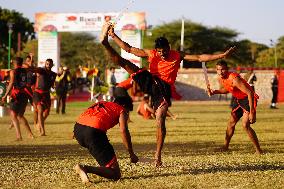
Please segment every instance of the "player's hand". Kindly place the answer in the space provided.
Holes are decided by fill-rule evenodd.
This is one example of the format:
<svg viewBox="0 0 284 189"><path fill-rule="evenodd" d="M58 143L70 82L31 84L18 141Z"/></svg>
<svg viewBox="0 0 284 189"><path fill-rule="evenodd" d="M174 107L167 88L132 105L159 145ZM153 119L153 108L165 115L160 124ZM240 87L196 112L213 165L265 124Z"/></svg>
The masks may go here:
<svg viewBox="0 0 284 189"><path fill-rule="evenodd" d="M137 163L139 159L133 152L131 155L130 153L130 157L131 163Z"/></svg>
<svg viewBox="0 0 284 189"><path fill-rule="evenodd" d="M4 96L1 98L1 102L4 103L6 100L6 96Z"/></svg>
<svg viewBox="0 0 284 189"><path fill-rule="evenodd" d="M114 24L113 24L109 22L110 27L109 25L108 35L111 37L113 37L115 35L114 30Z"/></svg>
<svg viewBox="0 0 284 189"><path fill-rule="evenodd" d="M209 86L207 89L207 93L209 97L213 96L214 94L214 90L212 90Z"/></svg>
<svg viewBox="0 0 284 189"><path fill-rule="evenodd" d="M234 50L235 52L236 46L232 46L234 47L230 47L229 49L224 52L224 58L225 58L230 55Z"/></svg>

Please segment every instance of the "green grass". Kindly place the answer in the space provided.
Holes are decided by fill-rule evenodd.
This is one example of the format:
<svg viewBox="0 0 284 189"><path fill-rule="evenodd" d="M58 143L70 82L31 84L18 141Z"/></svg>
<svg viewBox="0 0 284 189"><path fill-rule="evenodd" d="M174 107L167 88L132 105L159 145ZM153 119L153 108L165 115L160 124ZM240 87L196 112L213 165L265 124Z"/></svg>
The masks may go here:
<svg viewBox="0 0 284 189"><path fill-rule="evenodd" d="M141 162L130 165L128 155L122 144L118 126L109 131L108 136L116 151L122 172L122 178L118 181L112 181L90 174L90 179L93 183L89 186L84 186L73 170L73 166L79 162L92 165L97 165L96 161L91 157L87 151L79 146L76 141L71 139L74 124L77 117L91 103L69 103L66 116L56 115L54 109L46 122L46 137L37 137L33 140L28 138L26 132L22 128L23 141L15 143L15 131L8 129L10 121L8 116L0 118L0 188L104 188L122 188L146 189L159 188L235 188L246 189L257 188L284 188L284 105L278 105L280 109L274 110L269 109L267 105L259 105L257 113L257 122L253 125L265 154L260 156L254 154L254 149L240 123L237 125L235 134L232 139L229 152L218 152L217 150L223 143L224 135L230 110L227 103L221 102L174 102L171 111L179 116L175 121L168 119L167 124L167 135L163 152L163 168L155 168L153 163ZM153 160L156 145L155 124L153 120L147 121L142 119L132 112L131 117L132 122L129 126L135 151L140 158L146 160ZM35 134L39 134L33 129L32 118L32 112L27 111L27 117Z"/></svg>

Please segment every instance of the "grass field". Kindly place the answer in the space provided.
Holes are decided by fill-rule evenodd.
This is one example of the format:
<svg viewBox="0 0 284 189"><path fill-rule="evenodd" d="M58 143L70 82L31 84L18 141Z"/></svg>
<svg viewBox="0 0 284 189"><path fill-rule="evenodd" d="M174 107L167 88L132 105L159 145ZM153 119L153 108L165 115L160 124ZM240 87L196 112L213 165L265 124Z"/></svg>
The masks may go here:
<svg viewBox="0 0 284 189"><path fill-rule="evenodd" d="M217 150L223 143L224 135L230 110L227 102L174 102L171 111L178 115L178 120L167 120L167 135L163 152L163 168L155 168L152 162L156 144L154 120L146 121L139 117L134 112L130 115L133 122L129 126L135 151L140 158L148 161L140 162L136 164L130 164L127 153L122 144L119 130L117 126L107 133L116 151L122 171L122 178L118 181L111 181L90 174L91 185L86 186L82 184L78 176L73 170L73 166L80 162L86 164L97 165L96 161L91 157L87 151L79 146L76 141L71 139L74 124L77 117L82 111L88 107L89 103L69 103L66 116L56 115L54 109L46 122L46 137L38 137L29 140L26 133L22 128L23 141L15 142L15 131L8 129L10 121L8 116L0 118L0 188L100 188L104 189L113 188L127 189L132 188L136 189L189 188L230 188L251 189L284 188L284 105L279 105L279 109L275 110L268 109L268 105L259 105L257 115L257 122L253 125L265 154L259 156L255 154L252 145L240 124L237 125L235 134L232 139L229 152L218 152ZM27 118L32 124L32 111L27 111Z"/></svg>

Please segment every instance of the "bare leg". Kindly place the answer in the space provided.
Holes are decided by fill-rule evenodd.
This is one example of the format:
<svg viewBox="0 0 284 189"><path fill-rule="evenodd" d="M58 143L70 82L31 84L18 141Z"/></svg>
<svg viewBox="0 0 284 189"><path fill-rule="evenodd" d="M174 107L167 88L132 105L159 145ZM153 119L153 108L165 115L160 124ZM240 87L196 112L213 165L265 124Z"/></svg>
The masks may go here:
<svg viewBox="0 0 284 189"><path fill-rule="evenodd" d="M14 127L12 120L9 127L9 131L10 130Z"/></svg>
<svg viewBox="0 0 284 189"><path fill-rule="evenodd" d="M119 180L121 177L120 169L118 163L116 162L110 167L98 167L83 165L76 165L74 169L76 170L76 171L80 176L83 183L85 183L89 182L89 177L88 179L87 173L90 173L95 174L102 177L115 180Z"/></svg>
<svg viewBox="0 0 284 189"><path fill-rule="evenodd" d="M17 117L17 114L13 111L11 109L10 114L11 120L15 128L16 132L16 139L18 140L22 140L22 137L20 129L19 121Z"/></svg>
<svg viewBox="0 0 284 189"><path fill-rule="evenodd" d="M170 111L169 109L167 112L167 116L173 118L171 119L176 120L177 116L175 115L171 112Z"/></svg>
<svg viewBox="0 0 284 189"><path fill-rule="evenodd" d="M38 122L40 134L42 136L46 136L45 131L44 125L44 121L43 110L41 105L37 105L38 113Z"/></svg>
<svg viewBox="0 0 284 189"><path fill-rule="evenodd" d="M243 115L243 119L242 121L243 129L247 132L247 136L248 135L250 140L251 140L253 144L257 154L262 154L262 150L261 150L257 136L255 132L250 126L249 118L249 114L248 113L244 113Z"/></svg>
<svg viewBox="0 0 284 189"><path fill-rule="evenodd" d="M48 117L50 112L50 108L46 109L43 113L44 123L46 121L47 117Z"/></svg>
<svg viewBox="0 0 284 189"><path fill-rule="evenodd" d="M236 124L239 120L235 114L233 113L231 113L230 120L229 120L227 128L226 133L224 144L224 146L222 148L223 151L227 151L228 150L230 141L233 135L235 130L235 126Z"/></svg>
<svg viewBox="0 0 284 189"><path fill-rule="evenodd" d="M156 167L158 167L162 165L161 155L162 147L163 149L164 140L166 136L166 127L165 122L166 118L166 114L168 107L168 105L166 104L161 107L159 107L156 111L156 118L157 130L156 132L157 144L155 157L156 161Z"/></svg>
<svg viewBox="0 0 284 189"><path fill-rule="evenodd" d="M34 105L34 111L33 115L34 123L34 128L37 130L39 130L38 121L38 114L37 109Z"/></svg>
<svg viewBox="0 0 284 189"><path fill-rule="evenodd" d="M34 138L33 134L29 125L28 122L24 116L18 116L19 120L21 121L28 132L28 134L30 138Z"/></svg>

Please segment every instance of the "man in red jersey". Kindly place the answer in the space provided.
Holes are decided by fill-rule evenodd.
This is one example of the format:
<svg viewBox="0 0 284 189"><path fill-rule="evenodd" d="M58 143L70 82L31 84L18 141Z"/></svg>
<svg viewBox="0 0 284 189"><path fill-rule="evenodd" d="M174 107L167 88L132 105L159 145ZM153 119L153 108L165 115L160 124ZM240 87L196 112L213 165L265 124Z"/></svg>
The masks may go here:
<svg viewBox="0 0 284 189"><path fill-rule="evenodd" d="M108 102L102 101L94 104L90 107L84 112L80 115L74 127L74 136L77 140L80 145L88 149L90 153L97 161L100 166L98 167L77 164L74 168L81 178L83 183L89 182L89 177L88 179L87 173L92 173L101 176L105 178L116 180L120 179L121 175L120 169L117 160L114 150L107 137L106 132L113 127L119 123L120 130L122 134L123 143L129 153L131 162L136 163L138 162L138 158L133 151L130 133L129 132L127 123L128 117L128 111L132 108L132 104L128 104L123 97L114 98L114 102Z"/></svg>
<svg viewBox="0 0 284 189"><path fill-rule="evenodd" d="M228 150L230 141L233 135L235 130L235 126L242 116L243 117L242 124L244 129L247 133L255 148L257 155L262 153L257 136L255 132L250 125L256 122L256 110L258 95L254 91L250 85L238 74L234 72L229 72L227 64L224 60L220 60L216 65L217 74L219 78L218 78L220 85L220 89L216 90L208 89L208 95L232 93L232 96L235 97L232 106L232 110L227 128L226 133L225 141L222 150L226 151Z"/></svg>
<svg viewBox="0 0 284 189"><path fill-rule="evenodd" d="M167 39L163 37L160 37L155 40L155 49L153 50L141 49L133 47L123 41L115 34L111 23L106 23L104 26L102 31L104 38L101 43L104 45L107 51L112 58L113 62L124 68L128 73L132 74L132 77L139 86L143 92L149 94L151 97L151 104L154 108L156 116L157 132L157 144L155 157L156 161L155 162L157 167L162 165L161 153L166 133L166 129L165 122L168 108L171 104L171 85L173 85L176 79L178 70L180 66L181 60L205 62L223 58L230 54L234 48L231 48L225 52L220 54L209 55L205 54L201 55L189 55L182 52L171 50ZM141 69L129 61L123 58L109 45L107 35L110 35L118 46L127 52L143 58L148 58L150 71Z"/></svg>

